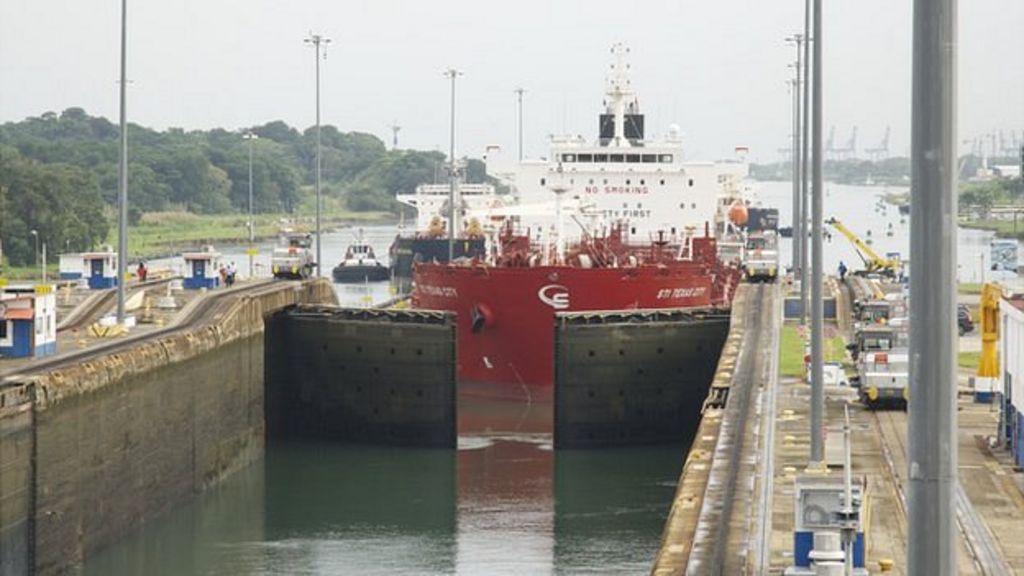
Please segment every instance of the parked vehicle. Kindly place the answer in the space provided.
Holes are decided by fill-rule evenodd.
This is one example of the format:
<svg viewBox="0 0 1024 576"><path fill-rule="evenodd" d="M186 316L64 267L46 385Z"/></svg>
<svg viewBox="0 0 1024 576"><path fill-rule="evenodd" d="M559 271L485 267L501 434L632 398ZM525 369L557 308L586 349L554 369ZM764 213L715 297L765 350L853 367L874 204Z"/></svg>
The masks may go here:
<svg viewBox="0 0 1024 576"><path fill-rule="evenodd" d="M975 327L970 310L967 305L961 304L958 307L958 332L960 336L973 331Z"/></svg>

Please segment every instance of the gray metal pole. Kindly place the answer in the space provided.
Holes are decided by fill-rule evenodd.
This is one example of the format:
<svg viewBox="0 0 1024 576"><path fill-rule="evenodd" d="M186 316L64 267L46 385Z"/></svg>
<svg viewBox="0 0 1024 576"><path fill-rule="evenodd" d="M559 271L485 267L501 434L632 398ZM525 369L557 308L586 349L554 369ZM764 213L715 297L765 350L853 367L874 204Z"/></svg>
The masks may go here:
<svg viewBox="0 0 1024 576"><path fill-rule="evenodd" d="M126 76L127 24L127 0L122 0L120 94L120 150L119 173L118 212L118 254L116 270L117 304L116 321L122 325L125 320L125 277L127 254L127 199L128 177L128 131L126 115L126 107L127 81Z"/></svg>
<svg viewBox="0 0 1024 576"><path fill-rule="evenodd" d="M315 212L316 238L316 261L317 277L321 277L322 265L321 213L321 125L320 102L320 46L321 40L320 36L316 36L315 44L316 62L316 181L315 185L316 191L316 208Z"/></svg>
<svg viewBox="0 0 1024 576"><path fill-rule="evenodd" d="M525 91L522 87L515 89L517 96L518 107L517 105L518 125L518 159L521 163L523 159L523 95Z"/></svg>
<svg viewBox="0 0 1024 576"><path fill-rule="evenodd" d="M253 205L253 151L255 136L252 132L248 132L247 137L249 144L248 186L249 247L248 251L249 261L249 279L253 278L254 274L254 257L253 253L254 247L254 224L253 220L254 216Z"/></svg>
<svg viewBox="0 0 1024 576"><path fill-rule="evenodd" d="M800 309L800 324L805 326L808 313L807 307L808 259L808 252L806 226L808 221L809 187L809 148L810 110L811 106L810 99L810 44L812 38L810 34L811 0L805 0L805 6L803 76L802 135L801 166L802 170L801 179L801 204L800 227L801 234L800 271L800 280L801 284L800 293L801 302Z"/></svg>
<svg viewBox="0 0 1024 576"><path fill-rule="evenodd" d="M792 180L793 193L792 203L793 215L793 227L792 268L796 277L799 264L801 238L798 224L801 211L800 167L801 161L799 149L799 80L791 80L792 94L792 101L791 105L792 113L792 144Z"/></svg>
<svg viewBox="0 0 1024 576"><path fill-rule="evenodd" d="M460 73L453 68L445 71L445 75L450 78L451 83L450 94L450 143L449 166L449 234L449 262L454 261L454 246L456 231L455 221L456 211L456 195L455 191L456 185L455 138L455 89L456 79Z"/></svg>
<svg viewBox="0 0 1024 576"><path fill-rule="evenodd" d="M910 399L908 413L908 514L907 565L909 574L952 575L956 570L956 522L954 498L957 479L956 328L957 199L956 192L956 104L957 0L914 0L911 175L911 204L910 357Z"/></svg>
<svg viewBox="0 0 1024 576"><path fill-rule="evenodd" d="M823 88L822 83L822 25L821 0L814 0L813 21L814 25L813 74L813 176L812 220L811 227L812 256L811 299L811 358L812 362L811 377L811 463L824 463L824 414L823 359L823 270L822 245L823 206L822 137Z"/></svg>
<svg viewBox="0 0 1024 576"><path fill-rule="evenodd" d="M797 59L795 67L796 71L796 78L793 84L793 133L792 140L793 184L793 234L792 269L796 279L800 263L801 246L805 243L805 234L800 234L804 228L799 224L803 201L801 185L801 176L803 168L803 159L800 146L801 139L800 134L800 114L801 106L800 97L801 75L801 64L803 37L800 33L788 38L796 44Z"/></svg>
<svg viewBox="0 0 1024 576"><path fill-rule="evenodd" d="M311 34L304 42L314 47L316 63L316 155L315 186L316 206L315 213L316 241L316 259L317 277L321 276L322 262L321 239L321 125L320 102L320 73L321 45L325 46L330 43L330 39L319 34Z"/></svg>

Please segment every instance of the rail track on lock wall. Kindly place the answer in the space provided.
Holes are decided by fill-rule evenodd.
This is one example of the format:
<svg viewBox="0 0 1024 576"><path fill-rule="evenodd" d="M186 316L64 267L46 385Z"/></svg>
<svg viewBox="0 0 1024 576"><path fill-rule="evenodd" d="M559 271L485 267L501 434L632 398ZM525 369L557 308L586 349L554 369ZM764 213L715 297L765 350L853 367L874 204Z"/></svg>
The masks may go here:
<svg viewBox="0 0 1024 576"><path fill-rule="evenodd" d="M17 384L21 379L30 375L53 370L66 366L91 360L117 351L125 347L148 340L167 336L192 329L205 323L216 308L241 296L251 295L286 284L294 285L296 289L301 286L301 282L266 279L256 282L213 291L183 307L174 323L165 327L143 331L96 344L84 349L41 359L14 369L0 370L0 390L9 385Z"/></svg>
<svg viewBox="0 0 1024 576"><path fill-rule="evenodd" d="M117 288L110 288L97 291L91 295L62 322L57 325L57 332L61 333L86 327L96 322L109 310L116 304ZM147 291L168 285L175 280L180 280L182 276L173 276L165 278L150 280L133 284L127 288L126 300L141 291Z"/></svg>
<svg viewBox="0 0 1024 576"><path fill-rule="evenodd" d="M750 285L750 301L744 317L738 320L753 328L743 340L738 355L712 462L705 495L697 523L695 543L686 564L686 574L739 574L748 572L746 563L756 560L738 552L746 549L750 539L756 537L750 519L751 507L756 506L758 497L753 493L752 472L744 457L749 449L757 450L758 446L748 446L748 426L756 426L758 409L758 385L768 385L769 372L775 368L771 353L764 352L777 343L773 330L779 329L772 317L777 313L775 285Z"/></svg>

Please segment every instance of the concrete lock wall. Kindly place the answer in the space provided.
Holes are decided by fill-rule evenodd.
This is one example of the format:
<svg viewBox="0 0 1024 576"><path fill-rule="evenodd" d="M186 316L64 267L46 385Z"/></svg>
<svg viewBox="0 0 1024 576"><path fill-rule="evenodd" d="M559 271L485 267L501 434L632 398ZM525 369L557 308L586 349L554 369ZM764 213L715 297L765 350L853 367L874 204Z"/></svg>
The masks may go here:
<svg viewBox="0 0 1024 576"><path fill-rule="evenodd" d="M230 301L201 327L128 346L112 354L7 384L0 398L22 390L20 411L0 408L0 446L4 456L0 470L0 574L58 574L74 570L93 551L121 537L129 530L178 506L263 455L264 442L263 401L264 360L263 317L270 311L302 301L332 301L334 296L329 282L311 282L298 289L288 283Z"/></svg>
<svg viewBox="0 0 1024 576"><path fill-rule="evenodd" d="M453 448L457 445L456 404L455 322L452 315L437 312L361 310L317 307L298 307L277 313L268 321L267 354L268 365L266 415L268 439L310 438Z"/></svg>
<svg viewBox="0 0 1024 576"><path fill-rule="evenodd" d="M558 315L555 330L555 405L554 440L557 448L593 447L679 441L687 441L693 434L700 420L700 410L708 391L729 326L729 315L710 312L678 311L638 312L630 314L575 313Z"/></svg>
<svg viewBox="0 0 1024 576"><path fill-rule="evenodd" d="M32 415L28 392L24 386L0 391L0 575L30 573L31 545L30 529L31 491L33 436Z"/></svg>

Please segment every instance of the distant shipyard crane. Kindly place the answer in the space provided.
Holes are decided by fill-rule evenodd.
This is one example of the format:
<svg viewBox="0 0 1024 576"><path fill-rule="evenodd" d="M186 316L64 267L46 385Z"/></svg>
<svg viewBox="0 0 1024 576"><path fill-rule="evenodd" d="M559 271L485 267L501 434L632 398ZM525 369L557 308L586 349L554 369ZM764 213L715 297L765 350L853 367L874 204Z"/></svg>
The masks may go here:
<svg viewBox="0 0 1024 576"><path fill-rule="evenodd" d="M851 137L843 148L838 150L839 155L839 159L854 159L857 155L857 144L858 128L855 124L852 129Z"/></svg>
<svg viewBox="0 0 1024 576"><path fill-rule="evenodd" d="M837 153L838 152L835 146L835 136L836 128L834 124L830 128L829 135L827 141L825 145L825 153L826 157L832 159L836 159Z"/></svg>
<svg viewBox="0 0 1024 576"><path fill-rule="evenodd" d="M879 146L866 149L866 152L871 160L876 162L888 158L891 132L891 127L887 126L884 136Z"/></svg>

